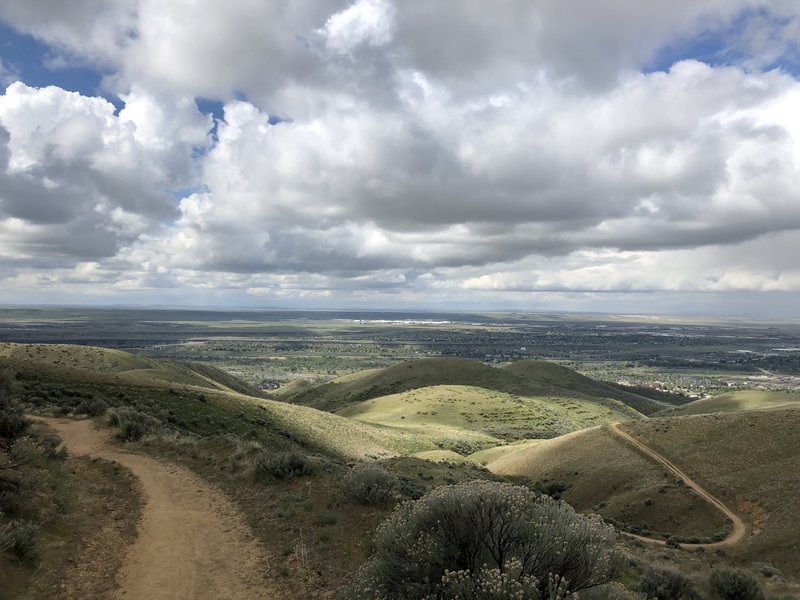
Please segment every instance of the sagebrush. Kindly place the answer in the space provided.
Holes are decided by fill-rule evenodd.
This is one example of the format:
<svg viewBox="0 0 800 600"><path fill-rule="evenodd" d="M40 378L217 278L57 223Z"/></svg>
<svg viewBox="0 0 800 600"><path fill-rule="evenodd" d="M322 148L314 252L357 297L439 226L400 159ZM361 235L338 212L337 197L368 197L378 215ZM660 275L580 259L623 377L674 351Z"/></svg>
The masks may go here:
<svg viewBox="0 0 800 600"><path fill-rule="evenodd" d="M417 501L402 503L376 533L374 555L362 569L356 583L349 592L351 597L366 599L443 597L454 586L478 590L509 577L508 586L521 584L523 598L548 597L551 576L557 576L559 588L564 594L608 582L617 572L620 557L614 547L616 535L613 529L596 518L581 516L566 504L523 487L505 483L475 481L470 483L440 487Z"/></svg>

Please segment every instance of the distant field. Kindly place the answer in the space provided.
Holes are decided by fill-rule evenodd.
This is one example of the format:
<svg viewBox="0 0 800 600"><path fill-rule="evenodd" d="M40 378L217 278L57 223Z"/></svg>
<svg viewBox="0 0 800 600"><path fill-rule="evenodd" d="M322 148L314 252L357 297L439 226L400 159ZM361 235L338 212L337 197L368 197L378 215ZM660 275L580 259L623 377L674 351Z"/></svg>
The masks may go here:
<svg viewBox="0 0 800 600"><path fill-rule="evenodd" d="M508 440L524 438L548 438L611 421L642 417L621 403L615 406L580 398L558 397L526 397L472 386L440 385L421 388L365 401L338 411L337 414L360 421L389 426L432 435L452 435L454 431L466 435L478 432L497 438Z"/></svg>
<svg viewBox="0 0 800 600"><path fill-rule="evenodd" d="M674 409L669 409L662 414L666 416L674 416L693 415L744 410L767 410L800 408L800 392L756 390L742 390L698 400Z"/></svg>

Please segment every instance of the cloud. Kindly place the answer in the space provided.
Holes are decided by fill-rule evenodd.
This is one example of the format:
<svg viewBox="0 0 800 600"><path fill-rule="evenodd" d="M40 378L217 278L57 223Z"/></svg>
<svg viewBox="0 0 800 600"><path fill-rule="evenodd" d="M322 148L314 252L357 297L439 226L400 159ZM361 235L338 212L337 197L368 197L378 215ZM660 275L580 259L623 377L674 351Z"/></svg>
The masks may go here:
<svg viewBox="0 0 800 600"><path fill-rule="evenodd" d="M103 66L105 87L120 97L121 111L104 99L13 83L0 98L0 244L11 270L34 264L69 285L116 281L115 289L231 289L254 297L401 296L586 292L797 291L800 283L795 267L777 262L776 253L792 245L800 225L797 200L800 189L800 83L788 69L766 70L791 56L798 11L792 3L713 0L644 3L623 0L568 10L564 3L508 1L491 9L473 0L439 2L366 0L325 3L209 3L200 10L195 2L78 2L67 12L57 3L10 0L0 11L1 17L49 44L65 60ZM690 58L649 73L645 69L668 43L690 45L697 35L740 30L735 65L709 65ZM216 122L196 109L196 96L223 101L225 115Z"/></svg>
<svg viewBox="0 0 800 600"><path fill-rule="evenodd" d="M393 36L394 22L394 7L386 0L359 0L344 10L329 17L324 26L319 32L325 39L325 44L328 49L339 54L348 53L356 47L363 44L373 47L383 46L389 42Z"/></svg>
<svg viewBox="0 0 800 600"><path fill-rule="evenodd" d="M111 257L121 247L162 222L171 220L176 213L175 202L168 190L195 184L197 176L196 167L191 157L193 147L207 143L208 118L198 114L193 100L157 101L135 89L126 96L127 106L117 115L112 104L101 98L90 98L54 87L32 88L18 82L10 85L0 99L0 235L4 257L51 259L56 262L72 257L80 259Z"/></svg>

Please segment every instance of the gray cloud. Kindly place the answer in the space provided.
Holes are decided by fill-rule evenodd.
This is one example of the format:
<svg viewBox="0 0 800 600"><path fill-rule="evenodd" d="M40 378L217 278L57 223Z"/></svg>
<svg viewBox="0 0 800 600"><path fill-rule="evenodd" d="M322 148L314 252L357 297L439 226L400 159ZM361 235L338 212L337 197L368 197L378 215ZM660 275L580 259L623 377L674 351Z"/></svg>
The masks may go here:
<svg viewBox="0 0 800 600"><path fill-rule="evenodd" d="M408 294L515 293L525 290L800 289L797 267L786 265L765 279L737 253L716 250L750 248L767 272L776 249L800 229L800 121L795 117L800 85L789 73L758 70L792 51L797 9L779 0L765 2L742 42L753 60L737 67L712 67L691 60L677 63L667 72L640 73L665 44L729 26L752 2L726 0L587 3L579 11L562 3L504 2L488 10L486 3L366 0L303 4L210 5L190 11L181 3L81 1L67 14L43 0L9 1L0 16L51 44L63 57L113 69L104 84L126 103L117 115L109 103L52 88L35 90L16 83L0 99L0 246L8 264L49 266L66 285L115 281L119 289L216 286L277 295L368 290ZM195 95L226 100L225 115L210 139L211 120L196 111ZM178 200L169 192L181 189L199 190ZM664 266L676 260L686 275ZM274 113L290 120L270 124ZM651 274L669 273L661 283Z"/></svg>

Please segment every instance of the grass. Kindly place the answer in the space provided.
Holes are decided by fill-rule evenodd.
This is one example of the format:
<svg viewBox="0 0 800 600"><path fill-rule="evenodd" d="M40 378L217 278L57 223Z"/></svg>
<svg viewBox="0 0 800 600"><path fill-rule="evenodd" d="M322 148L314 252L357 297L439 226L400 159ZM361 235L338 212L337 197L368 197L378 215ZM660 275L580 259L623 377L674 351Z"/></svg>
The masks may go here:
<svg viewBox="0 0 800 600"><path fill-rule="evenodd" d="M673 476L660 466L639 454L602 426L550 440L531 441L493 449L469 456L497 474L519 477L540 483L544 487L566 487L560 496L579 511L596 512L607 518L655 532L684 536L711 536L725 528L724 518L718 511L676 482Z"/></svg>
<svg viewBox="0 0 800 600"><path fill-rule="evenodd" d="M25 502L20 508L19 519L38 525L38 532L32 540L36 543L31 549L35 554L35 562L21 562L9 552L0 553L0 579L3 583L2 596L30 600L60 597L82 598L110 596L116 583L113 575L122 563L125 545L134 537L141 506L137 482L128 471L106 461L77 458L60 459L37 454L32 462L25 464L17 473L25 483ZM87 563L103 564L103 571L84 571L80 566ZM0 514L0 531L8 519Z"/></svg>
<svg viewBox="0 0 800 600"><path fill-rule="evenodd" d="M377 424L442 438L460 437L466 440L477 439L475 433L488 436L487 442L496 443L500 440L517 440L523 438L551 438L573 431L612 421L642 418L639 414L622 404L602 404L581 398L557 397L524 397L477 387L454 385L439 385L422 388L365 401L338 411L337 414L363 422Z"/></svg>
<svg viewBox="0 0 800 600"><path fill-rule="evenodd" d="M684 406L668 410L660 414L664 416L680 416L717 413L746 410L768 410L800 408L800 392L757 390L740 390L694 401Z"/></svg>
<svg viewBox="0 0 800 600"><path fill-rule="evenodd" d="M644 414L648 415L661 410L665 407L665 403L625 390L618 386L594 380L561 365L546 361L534 360L526 360L509 364L503 369L518 376L535 382L553 385L563 389L584 394L590 397L598 397L616 400Z"/></svg>
<svg viewBox="0 0 800 600"><path fill-rule="evenodd" d="M666 418L628 425L631 431L686 469L691 476L725 501L745 519L751 531L758 533L728 551L745 565L755 561L770 563L788 575L800 576L800 565L797 560L800 525L796 519L800 484L800 410L771 410Z"/></svg>
<svg viewBox="0 0 800 600"><path fill-rule="evenodd" d="M404 412L395 413L392 403L376 398L367 413L380 415L380 421L366 422L297 405L222 390L137 377L127 380L114 373L20 360L23 397L28 407L52 414L72 414L86 400L102 400L112 407L127 406L156 418L165 425L162 432L144 437L132 447L182 463L222 488L237 503L259 539L275 551L269 576L280 580L289 598L332 598L371 553L371 537L378 524L390 513L391 506L359 506L346 500L341 484L351 461L371 460L398 478L398 491L403 497L416 498L432 487L480 478L498 480L504 472L541 489L560 490L563 498L580 509L672 534L712 534L723 525L719 514L675 482L672 477L600 427L550 440L535 440L486 449L467 458L450 434L482 436L499 440L481 429L480 420L506 420L501 427L523 426L534 414L522 418L513 411L527 410L526 398L511 392L477 390L448 383L431 396L428 389L398 393ZM675 444L685 444L686 458L666 445L664 453L683 467L704 460L713 474L694 473L714 491L730 484L728 480L715 481L727 464L765 437L775 436L767 453L754 453L762 466L777 455L784 470L797 463L796 453L781 457L781 448L800 446L790 433L799 429L795 420L788 426L737 425L732 430L742 443L723 441L726 423L714 424L726 415L714 415L691 431L676 432ZM794 477L776 478L776 472L746 463L740 488L755 487L744 506L757 518L769 516L762 524L766 542L779 551L767 557L788 573L789 550L799 537L789 521L798 493ZM254 464L261 451L295 450L312 457L320 467L313 473L293 480L260 482L253 475ZM567 390L563 417L589 417L587 401L601 417L621 404L608 400L594 402L577 392ZM629 426L667 443L671 429L663 425L692 419L641 420ZM658 556L655 551L699 564L701 557L671 550L643 549L642 556ZM761 544L731 558L745 565L768 546ZM413 428L407 428L410 408L421 413ZM363 385L376 374L333 386ZM754 417L781 415L781 411L745 413ZM481 408L477 394L492 401ZM716 448L727 456L712 459ZM482 417L478 409L497 411ZM473 461L488 464L495 474ZM57 577L47 580L46 586L54 585ZM93 491L88 497L103 497Z"/></svg>
<svg viewBox="0 0 800 600"><path fill-rule="evenodd" d="M123 351L96 347L61 344L28 344L0 343L0 358L23 364L35 364L45 367L53 367L71 371L80 370L93 377L99 375L114 376L115 380L133 384L159 382L166 384L189 385L204 388L238 392L257 396L261 396L259 391L211 366L148 358L134 355Z"/></svg>
<svg viewBox="0 0 800 600"><path fill-rule="evenodd" d="M454 358L430 358L406 362L352 379L335 381L302 391L287 397L288 401L332 412L336 412L367 400L427 387L443 385L455 385L473 387L524 397L556 397L582 399L612 406L628 405L638 412L650 413L664 408L665 404L589 379L561 366L541 361L525 361L502 368L495 368L473 360Z"/></svg>

